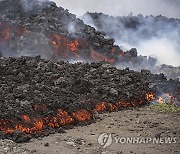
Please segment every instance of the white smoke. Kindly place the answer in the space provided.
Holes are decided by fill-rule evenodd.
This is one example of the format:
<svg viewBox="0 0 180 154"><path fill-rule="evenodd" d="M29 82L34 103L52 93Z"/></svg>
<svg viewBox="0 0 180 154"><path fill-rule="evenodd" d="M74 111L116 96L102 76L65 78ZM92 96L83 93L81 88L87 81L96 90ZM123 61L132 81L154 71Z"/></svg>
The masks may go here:
<svg viewBox="0 0 180 154"><path fill-rule="evenodd" d="M152 0L147 2L147 0L105 0L101 1L93 0L90 1L86 0L54 0L57 4L67 9L71 12L79 16L80 16L87 12L87 11L92 12L101 12L109 15L118 16L127 16L131 11L135 15L139 14L143 14L144 16L153 14L152 15L156 16L161 14L168 17L180 18L180 0ZM168 27L164 25L165 26L164 30L160 30L164 27L155 27L160 29L158 37L153 37L146 39L140 37L140 33L143 29L148 29L148 26L152 26L153 23L149 17L149 24L145 25L146 27L140 27L139 31L133 31L125 29L124 28L122 36L117 36L118 33L116 33L118 29L123 29L123 26L117 27L118 24L115 23L114 26L106 27L113 31L114 28L114 32L109 37L114 37L116 41L115 43L128 49L134 47L138 49L138 54L141 55L150 56L154 57L158 59L158 64L167 64L175 66L180 66L180 50L179 52L180 47L178 39L180 39L179 34L173 26ZM91 19L86 16L85 23L95 27L96 29L96 26ZM104 22L108 23L107 19L104 17Z"/></svg>
<svg viewBox="0 0 180 154"><path fill-rule="evenodd" d="M127 49L134 47L138 49L138 54L141 55L154 57L158 59L158 64L167 64L175 66L180 66L180 50L179 52L180 46L180 27L179 27L180 21L178 21L179 23L177 23L174 19L171 23L167 18L160 16L155 18L151 16L145 17L138 15L138 17L132 16L132 14L124 19L125 18L121 17L116 18L101 14L99 14L99 18L98 21L94 20L87 14L83 16L83 20L88 24L97 26L97 22L101 22L101 29L96 28L105 32L106 32L107 36L115 38L115 43L119 45L119 46L123 46ZM127 28L125 24L130 24L127 26L133 26L131 27ZM134 28L132 27L135 26Z"/></svg>
<svg viewBox="0 0 180 154"><path fill-rule="evenodd" d="M79 16L82 16L85 12L89 11L90 12L100 12L111 15L116 16L126 16L131 12L136 15L140 13L144 15L151 15L151 14L155 16L160 15L160 14L165 16L170 17L180 18L180 0L53 0L58 5L70 10L70 12L71 12Z"/></svg>
<svg viewBox="0 0 180 154"><path fill-rule="evenodd" d="M38 5L38 7L42 7L42 5L44 2L48 2L50 0L21 0L21 4L25 12L28 12L34 10L36 6L37 7Z"/></svg>
<svg viewBox="0 0 180 154"><path fill-rule="evenodd" d="M180 52L177 51L176 46L173 41L168 39L169 38L159 38L161 39L154 38L150 39L152 40L143 41L142 40L138 46L137 46L139 54L144 55L145 55L157 58L158 62L158 64L167 64L175 66L180 66Z"/></svg>

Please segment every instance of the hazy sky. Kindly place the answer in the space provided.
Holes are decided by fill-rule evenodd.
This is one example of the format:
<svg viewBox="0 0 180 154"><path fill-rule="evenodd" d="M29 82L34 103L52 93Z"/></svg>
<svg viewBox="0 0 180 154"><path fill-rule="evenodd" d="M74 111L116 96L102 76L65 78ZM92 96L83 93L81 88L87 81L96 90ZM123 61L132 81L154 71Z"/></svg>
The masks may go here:
<svg viewBox="0 0 180 154"><path fill-rule="evenodd" d="M57 4L57 5L61 6L67 9L71 12L79 16L83 15L84 13L88 11L93 12L102 12L107 14L116 16L121 15L127 15L131 12L136 15L140 13L144 15L157 15L161 14L165 16L170 17L180 18L180 0L54 0Z"/></svg>

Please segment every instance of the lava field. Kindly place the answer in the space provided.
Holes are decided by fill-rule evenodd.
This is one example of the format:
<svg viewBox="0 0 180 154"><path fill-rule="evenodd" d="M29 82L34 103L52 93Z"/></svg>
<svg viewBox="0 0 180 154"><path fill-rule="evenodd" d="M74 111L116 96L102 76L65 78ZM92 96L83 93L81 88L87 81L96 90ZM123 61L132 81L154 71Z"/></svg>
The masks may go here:
<svg viewBox="0 0 180 154"><path fill-rule="evenodd" d="M155 58L137 55L137 50L133 48L125 52L120 49L121 48L113 43L116 41L112 38L106 38L104 34L92 27L86 24L81 20L61 7L57 7L54 2L48 1L40 3L36 0L29 0L25 1L17 0L4 0L0 2L0 138L6 138L14 140L16 142L24 142L29 140L33 137L45 136L50 133L59 132L64 132L64 128L71 128L78 125L86 125L97 120L96 113L101 113L106 111L110 112L128 108L151 104L152 102L157 101L160 96L165 94L169 97L172 104L179 105L180 99L180 83L178 79L174 80L172 79L168 80L163 74L152 74L148 69L143 69L138 72L128 69L130 68L118 69L114 66L118 63L130 63L136 67L143 63L144 65L153 67L157 63ZM32 7L26 8L27 5Z"/></svg>
<svg viewBox="0 0 180 154"><path fill-rule="evenodd" d="M45 60L38 57L5 58L1 57L0 60L0 94L0 122L1 138L11 138L17 142L21 142L25 141L31 137L44 135L52 132L52 128L71 127L78 124L87 124L95 120L94 114L106 111L114 111L130 107L134 107L149 103L157 98L162 91L172 93L174 96L180 85L179 81L173 80L168 80L162 75L152 75L148 70L143 70L140 72L135 72L127 68L123 70L119 70L116 68L105 62L91 63L92 64L79 62L74 64L62 61L54 62L49 60ZM176 96L180 96L178 92ZM29 134L28 136L24 134Z"/></svg>
<svg viewBox="0 0 180 154"><path fill-rule="evenodd" d="M58 128L62 126L84 122L93 121L93 114L97 112L108 111L113 111L127 107L133 107L147 103L154 99L155 89L149 87L150 82L146 74L127 70L119 70L106 63L101 62L88 64L89 63L81 63L71 64L67 62L60 61L56 63L51 61L44 60L39 57L32 58L28 57L23 57L21 58L11 58L7 59L3 58L0 59L0 79L1 84L0 91L1 95L0 110L0 130L5 133L12 134L18 131L30 134L40 132L44 129L49 128Z"/></svg>
<svg viewBox="0 0 180 154"><path fill-rule="evenodd" d="M87 61L100 61L104 60L112 64L127 62L132 62L134 66L139 66L142 62L147 66L151 65L151 66L155 65L156 60L152 57L140 56L142 57L137 56L137 50L133 48L126 52L122 51L118 45L114 45L115 40L112 38L105 38L104 34L96 30L95 28L85 24L82 20L78 19L75 15L71 14L66 10L61 7L57 7L54 2L47 1L40 4L37 0L28 1L14 0L8 0L0 2L0 38L1 54L6 57L12 56L16 57L23 56L37 56L39 55L43 58L57 60L71 60L78 61L76 60ZM32 5L33 10L26 10L25 7L30 5Z"/></svg>

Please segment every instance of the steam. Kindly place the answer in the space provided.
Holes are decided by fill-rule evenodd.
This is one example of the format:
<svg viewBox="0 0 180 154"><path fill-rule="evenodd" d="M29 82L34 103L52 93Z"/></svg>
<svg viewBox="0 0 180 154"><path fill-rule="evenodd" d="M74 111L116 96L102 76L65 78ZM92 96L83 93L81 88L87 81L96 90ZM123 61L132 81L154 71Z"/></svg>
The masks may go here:
<svg viewBox="0 0 180 154"><path fill-rule="evenodd" d="M126 16L131 12L136 15L140 13L144 15L151 15L151 14L155 16L160 15L160 14L165 16L170 17L180 18L180 1L178 0L129 0L98 0L100 1L94 0L54 0L57 4L58 5L70 10L70 12L71 12L79 16L82 16L85 12L89 11L90 12L100 12L111 15L116 16Z"/></svg>
<svg viewBox="0 0 180 154"><path fill-rule="evenodd" d="M87 14L82 17L86 24L94 25L97 29L106 33L108 37L115 38L116 42L115 43L128 49L134 47L138 49L138 55L150 56L158 59L158 64L167 64L175 66L180 66L180 59L179 61L180 53L180 29L179 24L180 26L180 20L173 19L169 19L163 16L154 17L150 16L143 17L142 15L135 16L131 13L126 17L114 17L102 14Z"/></svg>
<svg viewBox="0 0 180 154"><path fill-rule="evenodd" d="M158 64L167 64L175 66L180 66L180 60L179 62L180 53L177 49L176 44L175 46L173 40L169 40L168 38L162 38L158 39L156 38L152 38L152 39L145 41L142 40L139 45L137 45L138 50L140 55L145 55L149 56L154 57L158 60Z"/></svg>
<svg viewBox="0 0 180 154"><path fill-rule="evenodd" d="M42 8L43 7L43 3L50 1L48 0L21 0L21 4L25 12L29 12L35 9L35 7L39 7Z"/></svg>
<svg viewBox="0 0 180 154"><path fill-rule="evenodd" d="M108 37L113 37L116 41L115 43L128 49L134 47L138 49L138 54L141 55L150 56L154 57L158 59L158 64L167 64L175 66L180 66L180 59L179 61L180 54L180 50L179 52L180 46L178 40L180 40L180 28L176 25L171 24L163 22L156 23L156 21L150 16L148 18L144 18L140 17L139 20L146 20L144 25L140 26L136 29L127 28L117 20L109 20L111 18L101 17L101 21L104 25L102 29L98 30L104 30ZM161 14L165 16L170 17L180 18L180 0L153 0L149 1L147 6L147 0L110 0L112 1L106 0L100 1L90 0L92 1L84 0L54 0L57 4L70 10L70 12L74 13L79 16L83 15L86 11L95 12L101 12L109 15L118 16L126 16L133 17L133 15L138 15L140 12L142 15L152 15L156 16ZM85 22L85 23L95 27L97 29L99 28L89 15L82 18ZM73 25L70 30L74 31ZM134 14L128 14L131 12Z"/></svg>

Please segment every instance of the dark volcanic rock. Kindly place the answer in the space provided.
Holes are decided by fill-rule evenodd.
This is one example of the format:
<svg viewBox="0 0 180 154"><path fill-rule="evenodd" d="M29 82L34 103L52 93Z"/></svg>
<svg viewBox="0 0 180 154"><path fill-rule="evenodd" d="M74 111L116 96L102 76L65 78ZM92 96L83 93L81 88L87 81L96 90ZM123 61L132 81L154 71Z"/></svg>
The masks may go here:
<svg viewBox="0 0 180 154"><path fill-rule="evenodd" d="M28 141L29 137L18 131L19 130L26 132L31 129L33 133L37 132L35 130L41 126L39 121L38 127L33 125L38 121L33 119L38 117L43 120L43 129L46 129L51 126L45 122L54 123L47 118L55 116L59 111L62 114L58 109L65 110L75 120L74 124L80 122L78 117L74 116L81 111L85 111L86 115L92 115L100 102L113 103L115 108L117 102L121 101L127 103L120 105L119 103L119 108L135 106L147 103L146 94L150 92L156 92L156 89L149 88L150 80L148 79L146 74L131 71L127 69L123 70L119 70L103 62L87 64L89 63L80 63L71 64L67 62L60 61L56 62L44 60L39 57L32 58L28 57L23 57L21 58L11 58L7 59L3 58L0 59L0 115L0 130L5 131L14 129L18 129L14 132L12 139L18 142ZM107 110L111 109L108 103L106 106ZM51 132L50 129L46 131ZM85 118L87 121L90 120Z"/></svg>
<svg viewBox="0 0 180 154"><path fill-rule="evenodd" d="M70 13L66 10L61 7L57 7L55 3L50 1L41 2L37 0L29 0L25 1L21 0L5 0L1 2L0 3L0 15L1 15L0 19L4 22L18 26L25 27L29 30L34 31L39 33L52 32L59 34L65 35L67 37L74 37L86 39L90 45L94 47L98 45L102 47L104 47L105 52L111 50L113 46L114 41L106 39L104 37L101 33L97 31L92 27L84 24L82 20L79 19L74 15Z"/></svg>
<svg viewBox="0 0 180 154"><path fill-rule="evenodd" d="M15 58L6 58L0 57L0 132L0 137L13 139L17 142L23 142L27 141L32 137L44 136L55 131L62 132L66 128L72 128L72 126L79 124L83 125L93 121L95 113L105 111L114 111L128 107L133 107L149 103L152 99L152 95L160 95L163 93L168 92L174 96L179 101L180 84L178 80L167 80L163 74L157 75L153 75L147 69L140 72L134 72L128 68L121 70L110 65L109 63L121 62L125 61L137 66L145 59L145 63L153 64L156 60L145 57L137 56L137 50L134 48L124 53L119 47L114 45L114 39L105 39L102 33L96 30L92 27L84 24L82 20L78 19L67 11L60 7L57 7L54 2L46 1L41 3L36 0L28 1L14 0L4 0L0 2L0 52L4 56L12 56ZM41 55L43 58L56 60L63 59L73 60L80 57L84 60L97 61L106 60L102 62L84 63L80 62L73 64L63 61L55 61L42 59L36 55ZM26 57L16 58L24 55L37 57ZM151 93L151 98L147 97Z"/></svg>
<svg viewBox="0 0 180 154"><path fill-rule="evenodd" d="M0 2L0 51L3 56L7 57L30 56L34 56L41 55L42 58L58 60L71 60L96 61L100 61L104 60L110 63L116 64L117 63L129 62L129 65L138 66L143 62L146 66L152 65L152 61L147 60L147 57L138 57L136 49L132 49L128 52L123 52L118 46L114 44L115 40L112 38L105 38L104 34L98 31L93 27L87 25L81 20L61 7L57 7L55 3L47 0L42 2L37 0L4 0ZM156 61L154 61L153 65L155 65Z"/></svg>
<svg viewBox="0 0 180 154"><path fill-rule="evenodd" d="M172 93L174 97L179 96L180 88L180 82L176 80L168 80L162 75L153 75L147 70L142 70L142 72L135 72L128 69L119 70L104 62L92 63L91 64L77 62L79 63L72 64L62 61L55 62L42 59L39 57L31 58L33 57L23 57L19 58L0 58L0 94L0 130L4 132L13 132L15 133L4 136L2 133L1 138L5 137L10 138L18 142L28 141L30 136L23 133L22 132L33 134L31 137L40 135L38 132L36 135L36 129L40 128L40 129L44 135L54 132L51 127L55 128L57 127L64 126L64 121L69 125L68 120L63 119L62 114L67 114L64 118L68 118L70 120L70 124L75 124L93 120L92 115L97 111L101 111L119 109L126 107L132 107L144 104L150 101L146 97L148 93L153 93L157 95L166 92ZM61 116L59 123L53 118ZM56 132L62 132L58 128ZM44 129L44 132L41 129Z"/></svg>

